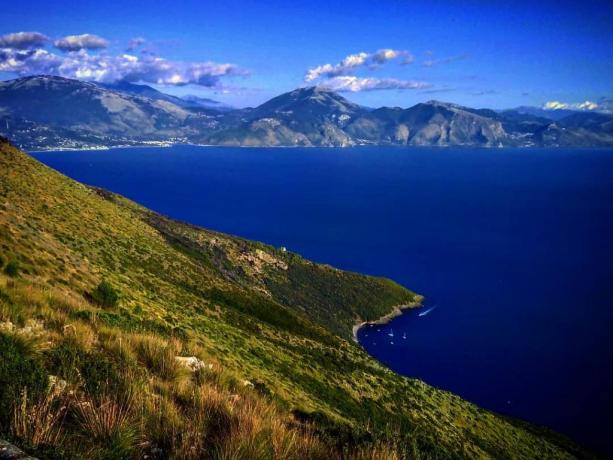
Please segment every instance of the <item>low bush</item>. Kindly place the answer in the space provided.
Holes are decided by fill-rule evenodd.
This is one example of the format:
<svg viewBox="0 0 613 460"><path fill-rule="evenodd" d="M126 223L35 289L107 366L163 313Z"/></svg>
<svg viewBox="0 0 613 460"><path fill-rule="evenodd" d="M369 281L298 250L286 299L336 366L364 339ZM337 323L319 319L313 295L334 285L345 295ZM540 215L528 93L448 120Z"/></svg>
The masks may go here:
<svg viewBox="0 0 613 460"><path fill-rule="evenodd" d="M120 391L128 384L122 380L120 369L117 363L102 353L98 352L94 352L86 355L81 364L81 375L86 391L95 396L99 396L105 392L113 392Z"/></svg>
<svg viewBox="0 0 613 460"><path fill-rule="evenodd" d="M119 301L119 292L107 281L103 280L96 288L91 294L91 298L97 303L103 307L113 307L117 305Z"/></svg>
<svg viewBox="0 0 613 460"><path fill-rule="evenodd" d="M120 365L103 352L99 351L85 352L74 339L69 338L64 340L51 350L47 352L47 362L52 373L74 384L81 385L90 395L97 396L104 391L114 392L123 389L128 384L121 377L122 371Z"/></svg>
<svg viewBox="0 0 613 460"><path fill-rule="evenodd" d="M71 383L78 384L81 380L80 368L84 355L76 343L73 339L65 339L50 350L46 352L46 362L51 373Z"/></svg>
<svg viewBox="0 0 613 460"><path fill-rule="evenodd" d="M5 267L4 268L4 273L10 277L14 277L18 276L20 268L18 261L14 260L9 261Z"/></svg>

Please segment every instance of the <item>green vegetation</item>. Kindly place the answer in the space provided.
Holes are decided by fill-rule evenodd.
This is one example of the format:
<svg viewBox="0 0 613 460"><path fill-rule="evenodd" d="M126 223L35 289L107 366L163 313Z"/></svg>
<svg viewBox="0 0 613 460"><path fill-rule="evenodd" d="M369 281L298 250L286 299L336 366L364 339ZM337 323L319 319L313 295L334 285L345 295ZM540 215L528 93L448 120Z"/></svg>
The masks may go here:
<svg viewBox="0 0 613 460"><path fill-rule="evenodd" d="M21 337L0 333L0 426L6 426L10 424L13 406L21 397L23 393L27 391L31 397L38 398L47 390L47 375L44 369L34 356L31 344L25 339Z"/></svg>
<svg viewBox="0 0 613 460"><path fill-rule="evenodd" d="M12 277L16 277L19 273L19 265L17 261L16 260L12 260L7 263L7 264L4 269L4 273L9 276Z"/></svg>
<svg viewBox="0 0 613 460"><path fill-rule="evenodd" d="M96 302L103 307L114 307L118 304L119 300L119 294L112 286L109 282L103 280L98 285L92 294L92 299Z"/></svg>
<svg viewBox="0 0 613 460"><path fill-rule="evenodd" d="M350 339L351 327L358 319L373 319L391 311L394 306L419 300L419 296L388 280L349 273L312 263L295 254L166 219L119 196L85 186L60 175L5 143L0 146L0 250L6 260L19 260L19 277L0 274L0 418L0 434L43 458L123 458L314 459L485 458L569 458L587 455L570 441L552 432L487 412L454 395L394 374L369 356ZM47 393L43 390L48 379L55 383ZM185 358L197 367L185 366Z"/></svg>

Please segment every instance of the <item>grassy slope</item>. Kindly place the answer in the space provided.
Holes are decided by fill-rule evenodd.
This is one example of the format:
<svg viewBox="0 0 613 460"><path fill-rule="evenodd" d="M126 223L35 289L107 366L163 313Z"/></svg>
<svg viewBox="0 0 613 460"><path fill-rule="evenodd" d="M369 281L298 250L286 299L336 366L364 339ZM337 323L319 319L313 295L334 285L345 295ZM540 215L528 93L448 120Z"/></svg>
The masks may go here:
<svg viewBox="0 0 613 460"><path fill-rule="evenodd" d="M539 431L481 409L449 393L432 388L420 381L403 378L384 368L349 340L351 326L357 318L374 319L389 311L392 306L415 300L416 295L390 281L344 272L328 266L318 265L268 246L209 231L167 219L121 197L84 186L44 166L6 143L0 144L0 252L5 260L17 259L21 267L20 287L80 299L81 311L70 311L70 318L95 318L96 324L128 333L147 332L193 343L209 357L244 378L260 382L273 392L277 407L324 414L324 418L345 423L357 431L380 435L388 424L400 427L422 452L436 450L468 457L566 457L574 448L571 443L547 431ZM122 292L119 307L100 309L81 301L84 293L91 292L103 277ZM22 321L18 295L4 311L5 320ZM22 315L36 314L23 303Z"/></svg>

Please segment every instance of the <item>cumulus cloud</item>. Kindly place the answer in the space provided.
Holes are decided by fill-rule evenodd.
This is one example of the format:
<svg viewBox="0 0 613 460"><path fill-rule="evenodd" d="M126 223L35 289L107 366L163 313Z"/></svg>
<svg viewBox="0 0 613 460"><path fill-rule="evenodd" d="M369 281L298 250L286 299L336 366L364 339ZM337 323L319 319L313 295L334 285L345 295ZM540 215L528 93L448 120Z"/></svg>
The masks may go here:
<svg viewBox="0 0 613 460"><path fill-rule="evenodd" d="M407 51L403 51L391 49L383 49L379 50L371 55L371 59L374 63L379 64L383 64L388 61L399 57L403 57L403 63L408 63L412 62L413 56L408 53Z"/></svg>
<svg viewBox="0 0 613 460"><path fill-rule="evenodd" d="M88 49L93 50L106 48L109 42L105 39L96 35L90 34L82 34L80 35L72 35L64 37L55 41L53 46L63 51L78 51L84 49Z"/></svg>
<svg viewBox="0 0 613 460"><path fill-rule="evenodd" d="M179 62L152 56L136 56L126 53L117 56L90 53L85 49L58 55L44 49L26 50L5 49L0 49L0 71L11 72L21 76L41 74L49 74L72 78L102 82L128 81L180 86L190 84L208 87L219 87L221 78L229 76L247 76L248 72L236 65L228 63L200 62L191 63Z"/></svg>
<svg viewBox="0 0 613 460"><path fill-rule="evenodd" d="M54 73L47 71L59 67L62 61L60 57L49 52L43 49L23 50L11 49L6 48L0 50L0 71L15 73L19 75L24 75L46 73Z"/></svg>
<svg viewBox="0 0 613 460"><path fill-rule="evenodd" d="M329 79L319 84L320 87L340 92L357 92L377 90L390 90L423 89L431 86L429 83L420 81L410 80L403 80L391 78L362 78L354 76L338 76Z"/></svg>
<svg viewBox="0 0 613 460"><path fill-rule="evenodd" d="M543 109L548 110L566 110L589 111L594 111L608 113L613 113L613 101L606 98L602 98L596 102L587 100L580 102L571 103L558 101L548 101L543 105Z"/></svg>
<svg viewBox="0 0 613 460"><path fill-rule="evenodd" d="M456 61L463 60L468 58L468 54L463 54L444 58L440 58L436 59L431 57L433 52L429 52L426 54L430 57L421 64L425 67L432 67L445 64L451 63Z"/></svg>
<svg viewBox="0 0 613 460"><path fill-rule="evenodd" d="M0 48L6 48L22 50L32 48L43 46L49 39L48 37L41 33L37 32L17 32L0 36Z"/></svg>
<svg viewBox="0 0 613 460"><path fill-rule="evenodd" d="M407 50L382 49L372 53L362 52L346 56L342 61L337 64L324 64L308 70L305 76L305 81L310 82L323 77L330 78L353 73L358 68L362 67L375 68L393 59L402 58L400 64L408 64L414 61L414 58Z"/></svg>

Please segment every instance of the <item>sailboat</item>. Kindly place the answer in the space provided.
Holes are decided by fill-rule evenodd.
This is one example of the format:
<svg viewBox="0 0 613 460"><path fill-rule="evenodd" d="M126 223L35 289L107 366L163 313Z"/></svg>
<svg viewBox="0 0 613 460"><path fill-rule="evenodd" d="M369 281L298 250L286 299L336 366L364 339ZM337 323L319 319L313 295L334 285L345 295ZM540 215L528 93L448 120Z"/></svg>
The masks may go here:
<svg viewBox="0 0 613 460"><path fill-rule="evenodd" d="M394 337L393 329L392 328L388 334L389 335L387 336Z"/></svg>
<svg viewBox="0 0 613 460"><path fill-rule="evenodd" d="M406 336L406 332L404 332L402 336L403 340L404 339L408 338Z"/></svg>

